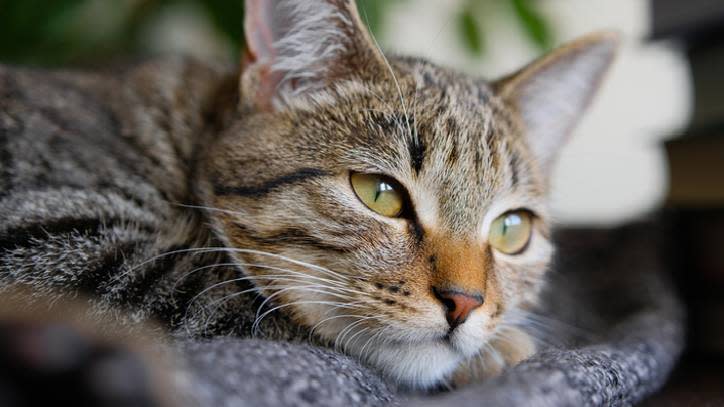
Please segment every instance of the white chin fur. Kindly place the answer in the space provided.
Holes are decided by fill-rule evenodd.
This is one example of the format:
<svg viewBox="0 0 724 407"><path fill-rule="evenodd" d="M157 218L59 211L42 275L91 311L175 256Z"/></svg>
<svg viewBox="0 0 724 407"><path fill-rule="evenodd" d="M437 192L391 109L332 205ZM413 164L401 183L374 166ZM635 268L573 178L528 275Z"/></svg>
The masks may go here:
<svg viewBox="0 0 724 407"><path fill-rule="evenodd" d="M396 334L392 333L386 337L372 336L366 334L354 335L354 340L347 341L344 347L346 352L361 359L395 381L399 385L414 390L424 390L438 385L451 375L463 361L478 354L490 335L484 327L484 323L488 318L480 313L474 313L467 322L458 327L449 339L444 341L432 333L434 329L427 331L427 335L418 333L415 340L390 340ZM338 332L332 329L328 337L336 337Z"/></svg>
<svg viewBox="0 0 724 407"><path fill-rule="evenodd" d="M366 355L367 362L384 372L387 376L396 380L399 384L408 388L421 390L435 386L452 373L463 360L463 356L447 344L442 342L412 343L399 343L392 343L378 344L372 353ZM356 349L350 349L351 353Z"/></svg>
<svg viewBox="0 0 724 407"><path fill-rule="evenodd" d="M383 336L367 333L363 330L357 333L353 330L348 330L349 321L337 319L328 324L320 325L316 333L335 342L340 339L339 345L348 353L366 362L400 385L413 390L424 390L438 385L448 378L463 361L478 354L492 333L485 328L488 317L481 312L474 312L467 321L456 329L448 340L442 340L441 335L447 323L442 319L437 327L406 329L402 332L394 330ZM340 337L340 332L348 332Z"/></svg>

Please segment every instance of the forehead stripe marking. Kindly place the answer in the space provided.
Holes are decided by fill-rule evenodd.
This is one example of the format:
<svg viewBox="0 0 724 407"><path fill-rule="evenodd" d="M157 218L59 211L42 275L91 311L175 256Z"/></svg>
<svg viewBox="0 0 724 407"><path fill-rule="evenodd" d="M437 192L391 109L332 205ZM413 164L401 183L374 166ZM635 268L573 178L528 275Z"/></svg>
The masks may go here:
<svg viewBox="0 0 724 407"><path fill-rule="evenodd" d="M519 169L519 158L517 152L513 149L509 147L508 149L509 155L509 163L511 170L511 176L512 186L517 187L520 181Z"/></svg>
<svg viewBox="0 0 724 407"><path fill-rule="evenodd" d="M282 242L285 244L300 247L313 247L322 250L340 253L347 253L355 251L353 247L331 244L318 237L314 236L305 228L287 227L272 231L270 233L264 234L248 226L236 222L234 225L243 237L254 241L258 244L269 247L277 247Z"/></svg>
<svg viewBox="0 0 724 407"><path fill-rule="evenodd" d="M329 172L314 168L303 168L296 171L267 181L259 185L251 186L231 186L214 184L214 193L219 196L231 195L242 196L262 196L271 192L281 187L301 183L307 180L331 175Z"/></svg>
<svg viewBox="0 0 724 407"><path fill-rule="evenodd" d="M415 173L419 173L422 167L425 158L426 148L425 144L421 138L420 138L416 128L415 128L411 136L408 141L408 148L410 156L411 162L411 166Z"/></svg>

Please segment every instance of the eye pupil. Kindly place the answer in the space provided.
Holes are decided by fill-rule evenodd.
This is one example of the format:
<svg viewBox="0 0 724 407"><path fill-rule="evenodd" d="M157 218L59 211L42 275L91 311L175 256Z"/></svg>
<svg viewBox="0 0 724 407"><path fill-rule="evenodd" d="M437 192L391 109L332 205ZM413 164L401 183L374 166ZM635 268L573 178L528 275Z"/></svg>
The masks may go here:
<svg viewBox="0 0 724 407"><path fill-rule="evenodd" d="M381 194L385 192L392 191L394 191L393 190L392 186L387 183L383 182L385 181L380 181L377 185L377 189L375 193L374 201L376 202L378 201Z"/></svg>
<svg viewBox="0 0 724 407"><path fill-rule="evenodd" d="M372 174L352 173L350 179L353 189L357 196L368 208L377 213L389 217L397 217L401 215L405 200L404 189L388 177L377 174Z"/></svg>

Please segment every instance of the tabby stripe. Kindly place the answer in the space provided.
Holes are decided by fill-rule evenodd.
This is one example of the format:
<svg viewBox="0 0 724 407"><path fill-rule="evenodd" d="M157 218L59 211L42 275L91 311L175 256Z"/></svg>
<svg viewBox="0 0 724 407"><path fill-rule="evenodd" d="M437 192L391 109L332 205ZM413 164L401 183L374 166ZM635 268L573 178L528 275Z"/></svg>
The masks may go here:
<svg viewBox="0 0 724 407"><path fill-rule="evenodd" d="M409 224L409 232L414 238L417 245L422 244L425 234L424 230L416 215Z"/></svg>
<svg viewBox="0 0 724 407"><path fill-rule="evenodd" d="M100 294L100 290L104 283L116 276L120 273L125 271L124 268L127 258L143 243L148 243L141 241L131 241L115 246L107 247L102 256L98 260L94 262L95 266L86 271L80 276L81 280L78 284L79 291L87 295ZM108 287L108 289L114 289L117 287Z"/></svg>
<svg viewBox="0 0 724 407"><path fill-rule="evenodd" d="M174 254L165 255L146 265L142 269L134 270L134 280L125 286L122 291L118 300L122 305L142 304L144 298L148 292L156 288L158 282L165 276L175 271L178 263L190 257L192 254L183 251L190 249L189 245L175 245L168 248L160 253L172 253ZM108 287L115 290L118 287Z"/></svg>
<svg viewBox="0 0 724 407"><path fill-rule="evenodd" d="M292 173L284 175L266 182L260 185L254 186L234 186L214 185L214 191L216 195L221 196L229 195L246 196L262 196L271 192L283 186L297 184L305 181L309 179L331 175L327 172L319 169L311 168L303 168Z"/></svg>
<svg viewBox="0 0 724 407"><path fill-rule="evenodd" d="M28 246L32 240L42 240L50 236L56 235L69 234L75 231L82 233L96 233L102 225L101 220L97 218L92 218L82 219L70 217L66 217L51 221L45 221L39 224L34 224L10 229L0 233L0 249L11 249L15 247Z"/></svg>
<svg viewBox="0 0 724 407"><path fill-rule="evenodd" d="M425 157L426 150L426 146L419 136L417 128L415 128L412 135L409 139L408 144L408 149L411 161L411 166L415 173L419 173L422 167Z"/></svg>
<svg viewBox="0 0 724 407"><path fill-rule="evenodd" d="M26 247L32 244L32 240L42 240L46 239L50 236L67 235L75 232L88 235L95 234L99 234L102 227L111 225L117 223L123 223L121 219L113 218L107 218L103 219L95 218L85 218L66 217L45 222L9 229L0 233L0 249L11 249L17 247ZM153 229L147 227L141 229L151 232Z"/></svg>
<svg viewBox="0 0 724 407"><path fill-rule="evenodd" d="M168 321L170 329L177 329L183 327L183 323L188 314L189 309L196 298L198 293L212 284L209 272L195 272L189 275L184 276L181 272L186 273L192 271L197 267L197 263L190 263L190 270L174 269L174 278L173 283L174 291L171 293L173 301L169 301L161 302L156 310L154 310L154 317L160 321ZM214 272L217 268L212 268L210 272ZM229 263L228 259L222 263ZM197 302L196 306L202 304ZM177 280L183 277L183 280Z"/></svg>
<svg viewBox="0 0 724 407"><path fill-rule="evenodd" d="M268 235L262 235L246 226L239 224L234 225L240 230L244 237L251 239L260 244L272 246L284 244L313 247L323 250L331 251L341 253L346 253L352 251L353 247L339 246L328 243L316 237L310 235L304 230L297 228L288 227Z"/></svg>
<svg viewBox="0 0 724 407"><path fill-rule="evenodd" d="M519 185L520 179L520 175L519 170L520 160L518 155L516 151L509 147L509 165L511 169L511 174L512 186L515 187Z"/></svg>
<svg viewBox="0 0 724 407"><path fill-rule="evenodd" d="M163 112L161 117L165 119L159 121L159 125L162 129L168 144L170 145L174 152L174 157L177 157L176 163L186 172L188 163L182 158L188 156L182 151L181 147L177 141L173 136L176 133L171 121L174 116L172 110L176 107L162 105L159 109ZM175 99L174 102L178 102Z"/></svg>

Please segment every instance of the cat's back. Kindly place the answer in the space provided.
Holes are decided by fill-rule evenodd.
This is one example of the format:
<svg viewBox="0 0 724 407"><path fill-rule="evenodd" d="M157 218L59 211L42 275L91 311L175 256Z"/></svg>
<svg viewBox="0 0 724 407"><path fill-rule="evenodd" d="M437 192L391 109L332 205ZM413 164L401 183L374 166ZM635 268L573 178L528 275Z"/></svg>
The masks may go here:
<svg viewBox="0 0 724 407"><path fill-rule="evenodd" d="M112 181L140 177L164 187L162 193L185 191L188 167L198 135L205 127L207 105L211 104L224 71L181 58L159 58L130 67L102 73L90 72L44 70L0 65L0 169L0 194L15 190L46 187L91 188L97 190Z"/></svg>
<svg viewBox="0 0 724 407"><path fill-rule="evenodd" d="M109 150L115 150L118 156L123 156L125 150L118 147L119 122L102 97L102 77L88 74L64 73L34 69L0 66L0 154L2 154L0 179L2 195L19 194L25 191L53 188L85 188L97 186L100 178L108 177L103 172L115 166L109 162Z"/></svg>
<svg viewBox="0 0 724 407"><path fill-rule="evenodd" d="M176 60L152 61L111 73L94 73L44 70L0 65L0 253L0 291L15 284L31 285L35 293L78 292L98 298L99 307L135 308L134 320L152 317L173 322L180 316L171 313L180 305L174 302L190 300L181 294L172 297L169 286L192 293L178 277L196 267L200 259L180 255L163 257L157 262L145 262L163 253L187 249L205 238L196 216L181 204L190 203L188 177L197 140L206 130L206 107L215 97L221 71Z"/></svg>

